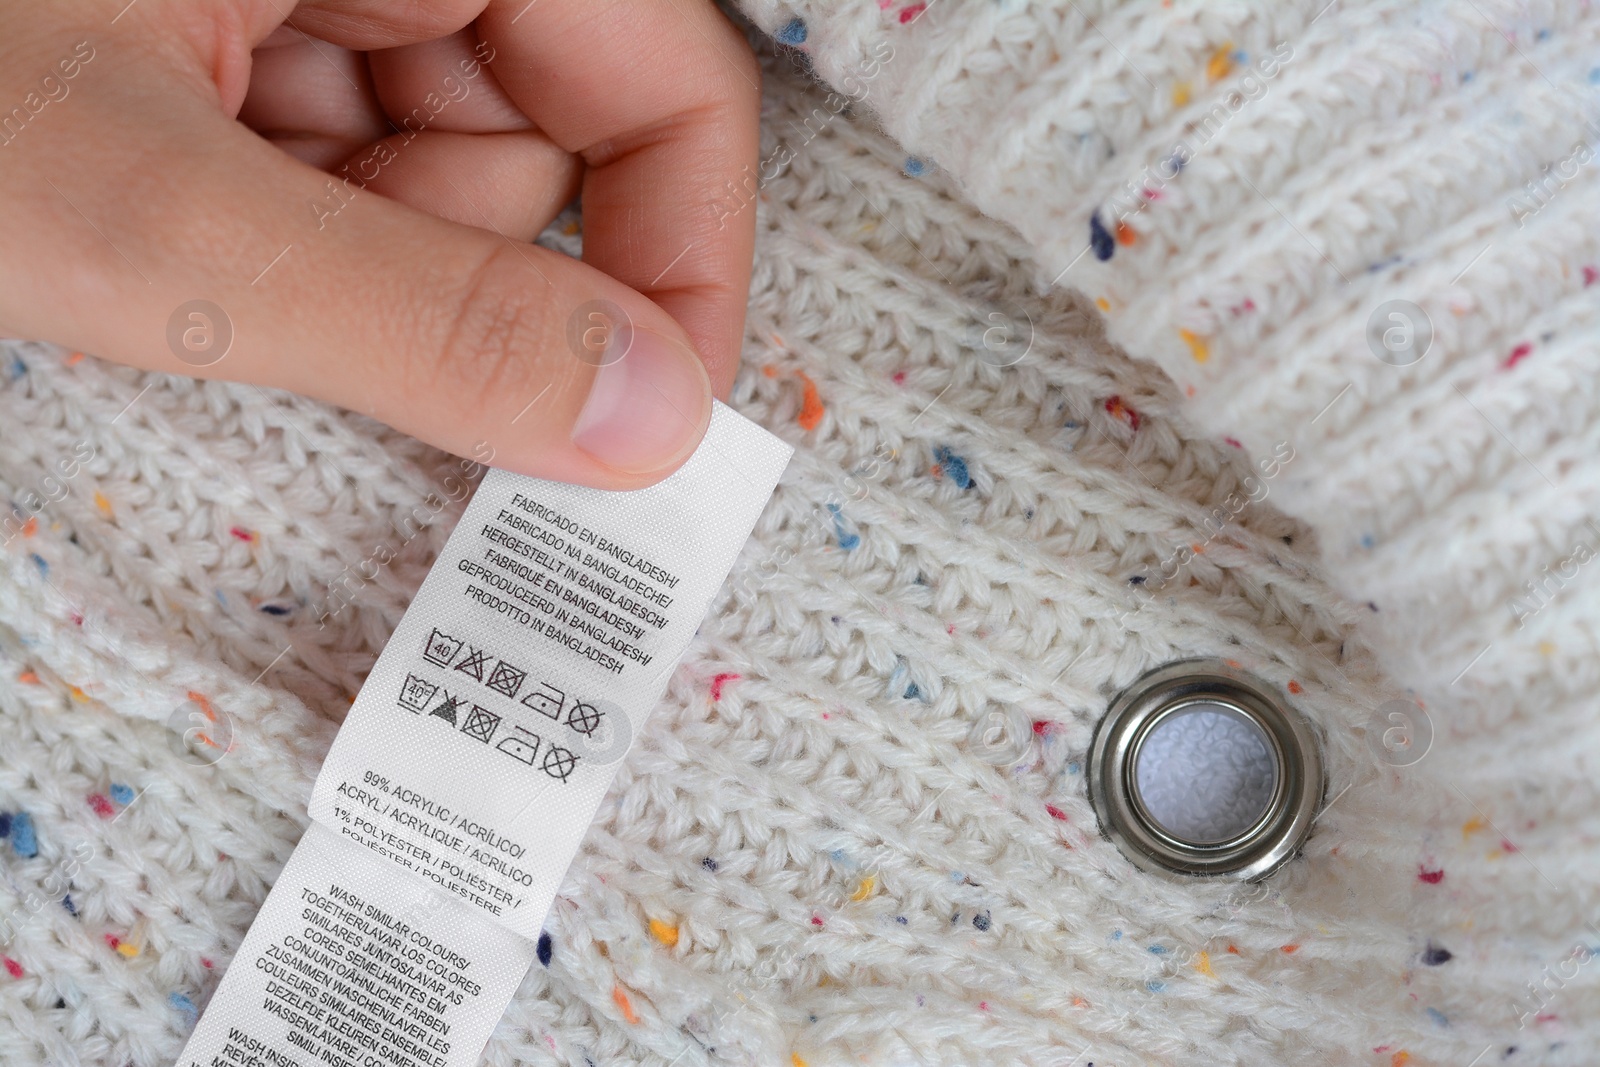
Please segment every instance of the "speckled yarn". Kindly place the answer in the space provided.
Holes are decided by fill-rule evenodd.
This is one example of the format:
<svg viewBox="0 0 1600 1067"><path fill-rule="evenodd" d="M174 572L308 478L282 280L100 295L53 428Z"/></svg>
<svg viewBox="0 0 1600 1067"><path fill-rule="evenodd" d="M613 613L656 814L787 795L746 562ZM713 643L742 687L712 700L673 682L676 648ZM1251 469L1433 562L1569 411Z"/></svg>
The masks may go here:
<svg viewBox="0 0 1600 1067"><path fill-rule="evenodd" d="M1435 434L1470 426L1387 378L1365 379L1313 426L1323 374L1356 362L1368 297L1329 282L1222 173L1224 145L1267 170L1249 178L1361 286L1380 284L1341 258L1357 234L1427 246L1451 231L1400 210L1419 185L1339 164L1341 122L1412 152L1455 150L1463 166L1515 168L1411 113L1488 123L1468 84L1383 86L1436 54L1394 42L1411 8L1336 4L1314 24L1308 5L898 5L751 5L769 44L762 174L715 209L759 212L759 242L738 408L796 445L796 459L656 714L626 762L551 912L534 966L484 1055L490 1065L1157 1064L1583 1064L1596 1044L1593 734L1580 703L1582 596L1558 595L1537 619L1565 619L1564 669L1512 670L1510 639L1472 668L1473 685L1432 696L1430 676L1379 673L1401 640L1372 630L1455 558L1439 619L1405 647L1480 625L1462 560L1486 583L1518 580L1500 524L1524 505L1450 519L1499 468ZM170 1064L302 829L308 787L337 723L463 505L455 461L357 415L257 388L140 374L39 345L0 349L0 486L9 500L0 568L0 1063ZM1323 729L1331 788L1305 855L1263 887L1170 882L1139 873L1097 835L1081 772L1092 726L1118 688L1174 658L1228 657L1280 689ZM1117 167L1184 121L1176 84L1197 108L1279 38L1297 55L1150 207L1118 224L1109 207ZM1573 332L1484 381L1479 405L1581 415L1587 384L1536 392L1519 376L1577 362ZM1464 5L1431 7L1425 29L1472 50L1478 76L1529 93L1499 38ZM1434 722L1433 752L1409 767L1373 754L1377 709L1420 693ZM1585 321L1575 296L1535 323L1532 266L1476 294L1508 331ZM1491 329L1486 317L1434 311L1437 350L1406 372L1436 392L1468 369L1454 331ZM1339 582L1357 582L1357 559L1407 560L1358 600L1323 579L1318 538ZM1109 343L1093 305L1046 282L1084 250L1063 283L1107 304L1114 338L1168 365L1181 384ZM1378 498L1391 508L1366 557L1338 540ZM1029 320L1027 357L1000 367L988 331ZM1191 312L1231 291L1263 311L1214 324ZM1586 20L1553 10L1548 47L1572 58ZM1581 481L1593 458L1527 452L1553 478ZM1292 105L1307 149L1250 131ZM1528 524L1550 530L1581 497L1576 487ZM1402 555L1401 535L1432 525L1450 535ZM1363 223L1341 197L1396 198ZM1535 220L1580 209L1574 181ZM1366 112L1330 70L1354 64ZM579 227L564 217L546 239L570 249ZM1484 182L1450 170L1457 201Z"/></svg>

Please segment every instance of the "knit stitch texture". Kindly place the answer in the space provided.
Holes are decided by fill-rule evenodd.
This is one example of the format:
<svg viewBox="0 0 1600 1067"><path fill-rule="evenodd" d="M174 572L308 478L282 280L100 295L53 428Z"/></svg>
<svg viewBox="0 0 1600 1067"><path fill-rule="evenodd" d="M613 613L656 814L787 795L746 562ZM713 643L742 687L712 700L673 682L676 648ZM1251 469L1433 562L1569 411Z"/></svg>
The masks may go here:
<svg viewBox="0 0 1600 1067"><path fill-rule="evenodd" d="M1349 5L1230 5L773 4L745 6L766 33L763 170L714 211L756 211L760 233L737 408L796 446L795 460L602 808L548 918L540 955L484 1055L490 1064L720 1064L1587 1063L1596 1040L1593 715L1583 702L1594 627L1578 588L1554 596L1535 621L1560 645L1547 655L1510 632L1451 690L1448 651L1494 632L1496 596L1576 523L1595 479L1583 292L1551 289L1596 190L1574 180L1521 231L1484 208L1530 161L1516 147L1560 144L1554 113L1476 139L1507 94L1551 91L1519 63L1575 72L1600 29L1586 10L1550 9L1548 41L1494 33L1501 5ZM39 344L0 349L0 486L13 503L0 552L0 1063L170 1064L303 829L310 784L339 721L471 492L452 459L359 415L260 388L137 373ZM1303 855L1262 886L1169 881L1136 871L1096 830L1082 764L1094 724L1116 692L1150 669L1194 655L1226 657L1281 689L1323 732L1329 796ZM1106 205L1140 146L1159 146L1279 39L1295 48L1272 83L1120 231ZM1378 363L1364 345L1366 311L1393 291L1431 309L1435 351L1407 369ZM1469 395L1562 486L1544 510L1453 392ZM1410 766L1370 743L1393 700L1433 728L1432 752ZM1499 334L1549 330L1557 340L1505 371L1481 366ZM1465 56L1490 86L1425 74L1444 54ZM1506 242L1452 283L1471 234ZM1436 158L1436 184L1373 148L1386 137L1401 156ZM1366 275L1385 242L1430 250ZM573 252L582 233L568 214L543 239ZM1449 312L1451 285L1473 294L1470 315ZM1578 429L1534 433L1539 410ZM1262 200L1228 177L1247 164ZM1365 556L1347 539L1380 522ZM1462 51L1422 48L1435 33Z"/></svg>

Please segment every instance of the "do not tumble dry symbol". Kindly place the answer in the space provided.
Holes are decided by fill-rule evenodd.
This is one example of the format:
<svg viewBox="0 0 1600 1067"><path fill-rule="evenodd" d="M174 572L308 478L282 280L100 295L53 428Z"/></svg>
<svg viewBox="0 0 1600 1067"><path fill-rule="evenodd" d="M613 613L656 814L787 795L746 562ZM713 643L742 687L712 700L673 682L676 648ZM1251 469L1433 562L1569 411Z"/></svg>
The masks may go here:
<svg viewBox="0 0 1600 1067"><path fill-rule="evenodd" d="M473 705L471 711L461 726L461 732L474 739L486 744L491 740L502 718L479 705Z"/></svg>

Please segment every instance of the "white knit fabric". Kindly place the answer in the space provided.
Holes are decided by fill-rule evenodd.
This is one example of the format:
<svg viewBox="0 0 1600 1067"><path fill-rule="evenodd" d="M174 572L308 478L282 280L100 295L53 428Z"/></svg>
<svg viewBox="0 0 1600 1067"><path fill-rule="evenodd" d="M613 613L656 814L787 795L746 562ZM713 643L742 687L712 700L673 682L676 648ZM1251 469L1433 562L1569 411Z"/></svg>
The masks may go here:
<svg viewBox="0 0 1600 1067"><path fill-rule="evenodd" d="M1490 650L1433 716L1433 752L1411 767L1375 757L1368 725L1384 703L1449 681L1441 651L1490 632L1492 592L1520 582L1517 529L1566 530L1526 494L1483 509L1508 470L1455 438L1472 425L1428 399L1466 365L1456 330L1487 360L1492 335L1563 315L1547 372L1572 381L1548 396L1512 374L1482 385L1485 411L1586 413L1578 297L1537 305L1535 264L1469 273L1485 322L1434 313L1437 351L1404 371L1362 358L1364 309L1389 292L1347 259L1387 241L1442 242L1487 174L1516 164L1405 115L1439 113L1468 127L1508 91L1542 92L1464 5L1435 5L1415 33L1457 33L1493 86L1428 93L1399 5L1259 5L1030 8L1015 4L782 8L751 2L754 20L806 49L768 54L757 261L737 408L796 445L796 458L656 715L624 765L547 922L553 956L532 970L484 1056L489 1064L1196 1063L1589 1063L1596 1038L1593 731L1581 702L1592 626L1577 590L1555 597L1536 622L1566 628L1559 656ZM0 810L13 817L1 854L0 1063L106 1065L170 1063L301 830L309 784L334 728L462 506L454 461L357 415L257 388L138 374L39 345L11 345L0 359L0 484L38 523L0 548ZM1095 832L1080 761L1110 697L1149 668L1202 654L1228 657L1285 691L1324 731L1330 798L1302 857L1262 887L1171 882L1138 872ZM1297 57L1181 176L1192 211L1133 215L1137 239L1104 264L1088 255L1062 281L1110 304L1114 337L1172 370L1180 385L1106 341L1093 306L1038 288L1077 255L1118 167L1176 122L1139 78L1181 70L1202 107L1208 57L1225 38L1253 55L1292 38ZM1434 212L1406 175L1356 180L1332 129L1458 159ZM1224 175L1222 146L1234 145L1281 208L1360 286L1342 289ZM211 708L234 743L214 766L180 753L167 720L188 702ZM1531 458L1580 505L1595 463L1554 436ZM1027 358L1003 367L983 345L996 313L1031 324ZM1576 181L1545 209L1551 242L1584 240ZM1224 292L1271 310L1247 324L1202 319ZM856 100L847 110L794 71L802 55ZM1366 627L1396 615L1377 652L1414 673L1382 678ZM1378 613L1319 578L1318 542L1340 581L1379 600ZM1362 557L1346 541L1382 513L1381 552ZM1313 425L1341 384L1334 369L1370 376ZM1269 119L1303 131L1292 144L1251 131ZM1550 24L1593 37L1595 22L1561 10ZM1207 339L1209 361L1196 365L1176 325ZM932 170L869 125L867 107ZM1429 612L1427 575L1450 575Z"/></svg>

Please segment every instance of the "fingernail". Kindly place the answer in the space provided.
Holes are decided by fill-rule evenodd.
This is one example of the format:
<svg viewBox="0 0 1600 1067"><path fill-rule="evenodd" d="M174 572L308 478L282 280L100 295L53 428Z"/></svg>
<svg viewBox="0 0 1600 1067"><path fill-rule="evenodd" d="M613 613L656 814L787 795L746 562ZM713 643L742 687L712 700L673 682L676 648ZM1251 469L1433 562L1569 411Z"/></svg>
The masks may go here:
<svg viewBox="0 0 1600 1067"><path fill-rule="evenodd" d="M634 328L625 355L600 366L572 431L573 444L609 467L628 473L647 473L659 470L686 456L699 442L709 420L711 386L699 356L688 347L643 329Z"/></svg>

